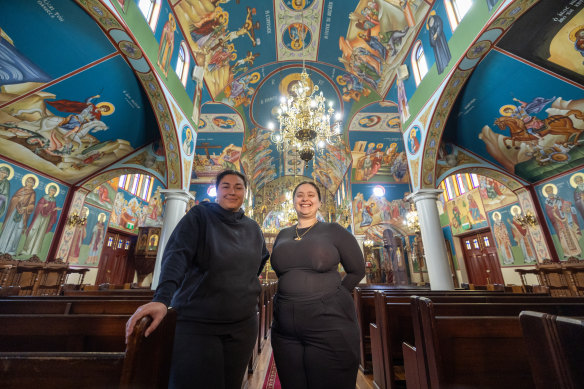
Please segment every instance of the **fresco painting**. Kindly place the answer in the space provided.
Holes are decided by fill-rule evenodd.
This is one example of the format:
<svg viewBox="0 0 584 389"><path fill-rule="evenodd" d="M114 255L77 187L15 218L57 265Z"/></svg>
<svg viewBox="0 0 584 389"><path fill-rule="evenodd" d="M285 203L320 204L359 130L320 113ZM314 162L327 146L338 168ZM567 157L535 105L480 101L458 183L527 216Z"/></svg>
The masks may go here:
<svg viewBox="0 0 584 389"><path fill-rule="evenodd" d="M582 252L584 248L584 240L582 237L582 228L584 225L584 200L583 196L584 190L584 175L583 171L577 171L559 177L536 186L539 202L544 210L545 220L550 231L559 260L563 261L572 258L583 258Z"/></svg>
<svg viewBox="0 0 584 389"><path fill-rule="evenodd" d="M351 142L353 146L351 153L353 162L351 180L355 182L409 183L409 176L407 162L407 157L403 145L403 140L400 133L358 132L351 132Z"/></svg>
<svg viewBox="0 0 584 389"><path fill-rule="evenodd" d="M405 216L409 209L409 203L404 200L405 195L409 193L409 185L405 184L385 184L381 185L384 189L386 193L382 196L375 196L372 189L377 185L369 184L352 184L353 198L352 204L353 214L354 234L364 234L370 228L380 223L390 224L399 231L405 231Z"/></svg>
<svg viewBox="0 0 584 389"><path fill-rule="evenodd" d="M98 267L99 261L108 224L108 219L109 213L88 204L83 206L80 216L86 218L86 223L80 224L75 226L68 258L69 263L79 265L83 265L89 267Z"/></svg>
<svg viewBox="0 0 584 389"><path fill-rule="evenodd" d="M211 135L208 133L200 133L197 138L197 144L193 161L192 180L199 182L212 182L218 173L225 169L240 170L241 147L234 145L242 143L243 133L219 133Z"/></svg>
<svg viewBox="0 0 584 389"><path fill-rule="evenodd" d="M51 244L54 232L61 215L61 211L68 191L67 187L43 176L1 159L0 161L0 253L7 253L18 259L27 259L34 255L38 256L41 261L45 261Z"/></svg>
<svg viewBox="0 0 584 389"><path fill-rule="evenodd" d="M514 203L488 212L488 216L492 232L495 242L500 263L503 266L515 266L536 264L537 256L530 231L515 220L514 216L522 212L518 204Z"/></svg>
<svg viewBox="0 0 584 389"><path fill-rule="evenodd" d="M478 175L479 183L479 193L485 210L488 211L501 206L510 204L517 201L517 196L505 186L499 182L489 177Z"/></svg>
<svg viewBox="0 0 584 389"><path fill-rule="evenodd" d="M363 80L380 94L384 95L389 87L396 68L402 63L406 53L401 48L409 44L429 7L426 2L419 0L404 1L402 6L390 2L361 0L349 17L350 21L346 34L339 38L339 48L341 52L339 60L348 72Z"/></svg>
<svg viewBox="0 0 584 389"><path fill-rule="evenodd" d="M478 189L474 189L461 195L446 203L446 208L453 234L458 235L466 231L487 227L486 213L485 212Z"/></svg>
<svg viewBox="0 0 584 389"><path fill-rule="evenodd" d="M152 194L148 203L141 198L135 196L121 188L118 188L115 198L108 226L133 233L137 233L137 228L141 226L161 226L163 221L163 197L160 190L165 188L157 180L153 185Z"/></svg>
<svg viewBox="0 0 584 389"><path fill-rule="evenodd" d="M87 203L101 208L110 212L113 210L113 206L118 188L119 177L117 177L105 182L97 187L91 192L86 196L85 201Z"/></svg>

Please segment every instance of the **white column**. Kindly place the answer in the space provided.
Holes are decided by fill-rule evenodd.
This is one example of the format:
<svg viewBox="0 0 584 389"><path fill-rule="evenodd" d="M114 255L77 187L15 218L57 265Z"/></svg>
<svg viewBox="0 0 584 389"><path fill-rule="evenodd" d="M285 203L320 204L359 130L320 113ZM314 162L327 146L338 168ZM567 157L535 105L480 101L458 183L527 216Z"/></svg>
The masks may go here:
<svg viewBox="0 0 584 389"><path fill-rule="evenodd" d="M189 199L193 199L193 197L187 190L165 189L160 191L165 196L165 204L164 219L161 232L153 276L151 288L155 290L158 284L161 270L161 263L166 244L177 224L185 214L187 204Z"/></svg>
<svg viewBox="0 0 584 389"><path fill-rule="evenodd" d="M424 248L425 258L430 284L432 290L454 290L454 286L445 245L444 241L444 237L440 223L438 209L436 203L440 190L420 190L407 196L414 201L418 214L418 218L420 226L421 236Z"/></svg>

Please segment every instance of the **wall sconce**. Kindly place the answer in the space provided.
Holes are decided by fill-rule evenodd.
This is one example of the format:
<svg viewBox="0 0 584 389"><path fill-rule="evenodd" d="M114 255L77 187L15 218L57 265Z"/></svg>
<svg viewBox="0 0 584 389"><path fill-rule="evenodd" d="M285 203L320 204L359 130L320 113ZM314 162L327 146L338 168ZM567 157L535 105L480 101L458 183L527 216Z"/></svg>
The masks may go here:
<svg viewBox="0 0 584 389"><path fill-rule="evenodd" d="M520 214L520 213L516 214L514 218L517 223L524 227L528 226L533 227L538 224L537 219L531 212L527 211L525 215Z"/></svg>
<svg viewBox="0 0 584 389"><path fill-rule="evenodd" d="M86 217L80 217L78 213L77 212L73 212L69 217L66 222L67 226L73 226L84 225L88 222Z"/></svg>
<svg viewBox="0 0 584 389"><path fill-rule="evenodd" d="M405 222L404 222L409 230L412 231L417 234L420 233L420 227L419 223L418 214L412 203L410 207L410 211L405 215Z"/></svg>

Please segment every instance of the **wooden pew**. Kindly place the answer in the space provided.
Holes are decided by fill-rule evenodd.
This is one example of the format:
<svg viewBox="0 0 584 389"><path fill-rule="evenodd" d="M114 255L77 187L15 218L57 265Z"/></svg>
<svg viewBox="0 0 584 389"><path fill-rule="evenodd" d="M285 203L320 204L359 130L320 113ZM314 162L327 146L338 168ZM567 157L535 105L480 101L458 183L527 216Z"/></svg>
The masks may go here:
<svg viewBox="0 0 584 389"><path fill-rule="evenodd" d="M151 319L147 316L138 323L127 345L124 344L125 324L130 315L0 315L0 380L4 389L39 387L44 389L83 388L165 388L168 382L171 354L177 313L171 309L157 329L146 339L143 334Z"/></svg>
<svg viewBox="0 0 584 389"><path fill-rule="evenodd" d="M460 296L464 298L468 296L517 296L522 294L514 293L509 293L502 291L470 291L466 290L444 291L433 291L425 287L397 287L384 284L379 285L361 284L353 291L354 302L357 314L357 317L360 328L360 357L361 355L360 369L365 374L375 373L373 370L373 361L372 352L379 354L379 350L372 350L381 343L374 342L372 345L371 337L380 338L381 334L375 333L381 329L381 324L376 317L374 296L378 292L393 296L397 298L401 296L404 303L409 304L409 300L411 295L434 296ZM374 334L371 334L370 323L374 323L373 330ZM401 354L401 342L396 353ZM381 384L376 380L377 384Z"/></svg>
<svg viewBox="0 0 584 389"><path fill-rule="evenodd" d="M584 320L567 317L552 315L540 312L525 311L520 314L520 321L529 357L532 374L536 389L552 388L573 389L581 387L584 382L584 374L582 370L584 363L584 355L581 348L584 343Z"/></svg>
<svg viewBox="0 0 584 389"><path fill-rule="evenodd" d="M120 314L129 315L133 314L138 307L150 301L137 299L129 300L98 300L76 299L69 299L65 297L50 299L0 299L0 314L93 314Z"/></svg>
<svg viewBox="0 0 584 389"><path fill-rule="evenodd" d="M484 304L436 303L429 298L419 297L412 297L412 314L414 322L415 352L405 343L402 350L409 356L405 359L406 377L418 376L420 388L461 388L465 387L504 388L533 387L533 380L519 320L519 313L523 310L535 309L539 311L572 316L584 316L584 304L580 298L577 302L556 302L551 297L540 303L509 303L505 304L489 303Z"/></svg>
<svg viewBox="0 0 584 389"><path fill-rule="evenodd" d="M378 292L375 297L376 323L369 326L372 340L372 360L374 381L377 388L395 388L404 384L403 380L407 378L403 369L404 357L402 350L402 342L406 342L413 346L415 342L414 329L410 301L411 297L388 295L384 292ZM513 309L513 313L517 312L517 304L536 303L542 303L549 302L549 296L538 296L527 294L486 294L480 295L460 293L456 294L430 297L436 303L480 304L484 306L487 303L507 304L507 309ZM584 299L579 299L571 297L553 298L554 303L584 303ZM378 338L380 342L375 342L373 338Z"/></svg>
<svg viewBox="0 0 584 389"><path fill-rule="evenodd" d="M67 297L76 296L98 296L103 297L114 296L118 296L122 297L127 296L137 296L148 297L152 298L154 294L154 291L150 289L105 289L103 290L63 290L62 295Z"/></svg>

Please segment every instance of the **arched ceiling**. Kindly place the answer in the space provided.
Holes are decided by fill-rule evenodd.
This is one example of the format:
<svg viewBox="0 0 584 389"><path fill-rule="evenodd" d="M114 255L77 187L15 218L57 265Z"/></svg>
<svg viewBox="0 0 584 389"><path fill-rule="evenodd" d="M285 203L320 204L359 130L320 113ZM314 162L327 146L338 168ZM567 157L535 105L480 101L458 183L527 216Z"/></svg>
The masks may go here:
<svg viewBox="0 0 584 389"><path fill-rule="evenodd" d="M499 19L489 20L485 27L499 29L499 35L491 37L492 47L465 47L462 55L453 56L444 72L437 72L435 54L429 44L428 15L440 15L451 51L459 41L448 26L443 1L410 0L399 3L388 0L362 0L358 1L306 0L243 1L239 0L161 0L158 25L153 34L141 17L135 1L99 0L70 1L29 0L2 4L0 15L1 42L0 79L0 154L68 184L95 186L101 179L124 169L141 169L151 173L167 185L177 187L191 165L177 154L183 127L176 119L188 104L202 109L194 114L198 124L192 183L209 182L217 170L228 166L243 167L256 190L280 176L297 174L313 177L333 192L347 176L351 184L404 184L408 190L409 177L400 170L406 155L399 112L396 73L399 66L406 63L411 73L411 46L418 40L425 45L430 77L456 81L454 69L465 64L465 58L478 58L441 121L446 134L437 133L437 144L455 143L467 163L508 174L515 182L533 183L583 164L573 137L558 143L566 149L523 143L523 151L497 150L488 144L488 127L496 144L499 135L509 137L509 127L495 127L503 107L542 100L543 107L530 115L543 120L552 115L548 108L581 111L583 82L582 53L577 27L584 24L584 5L566 0L555 2L527 0L474 1L470 14L505 11ZM275 110L287 84L303 67L343 117L343 141L306 166L292 153L278 152L269 140L268 122L276 122ZM197 85L189 78L185 92L191 100L179 106L168 102L180 94L162 87L180 84L172 71L164 73L156 62L165 23L176 18L174 59L182 38L198 67L205 68L203 81ZM372 152L387 156L387 167L368 176L363 163ZM77 125L73 117L89 104L110 109L93 113L92 127ZM458 165L442 164L443 150L432 154L433 187L441 174ZM421 107L429 96L419 98L412 75L404 81L405 95ZM572 119L579 132L584 126Z"/></svg>

